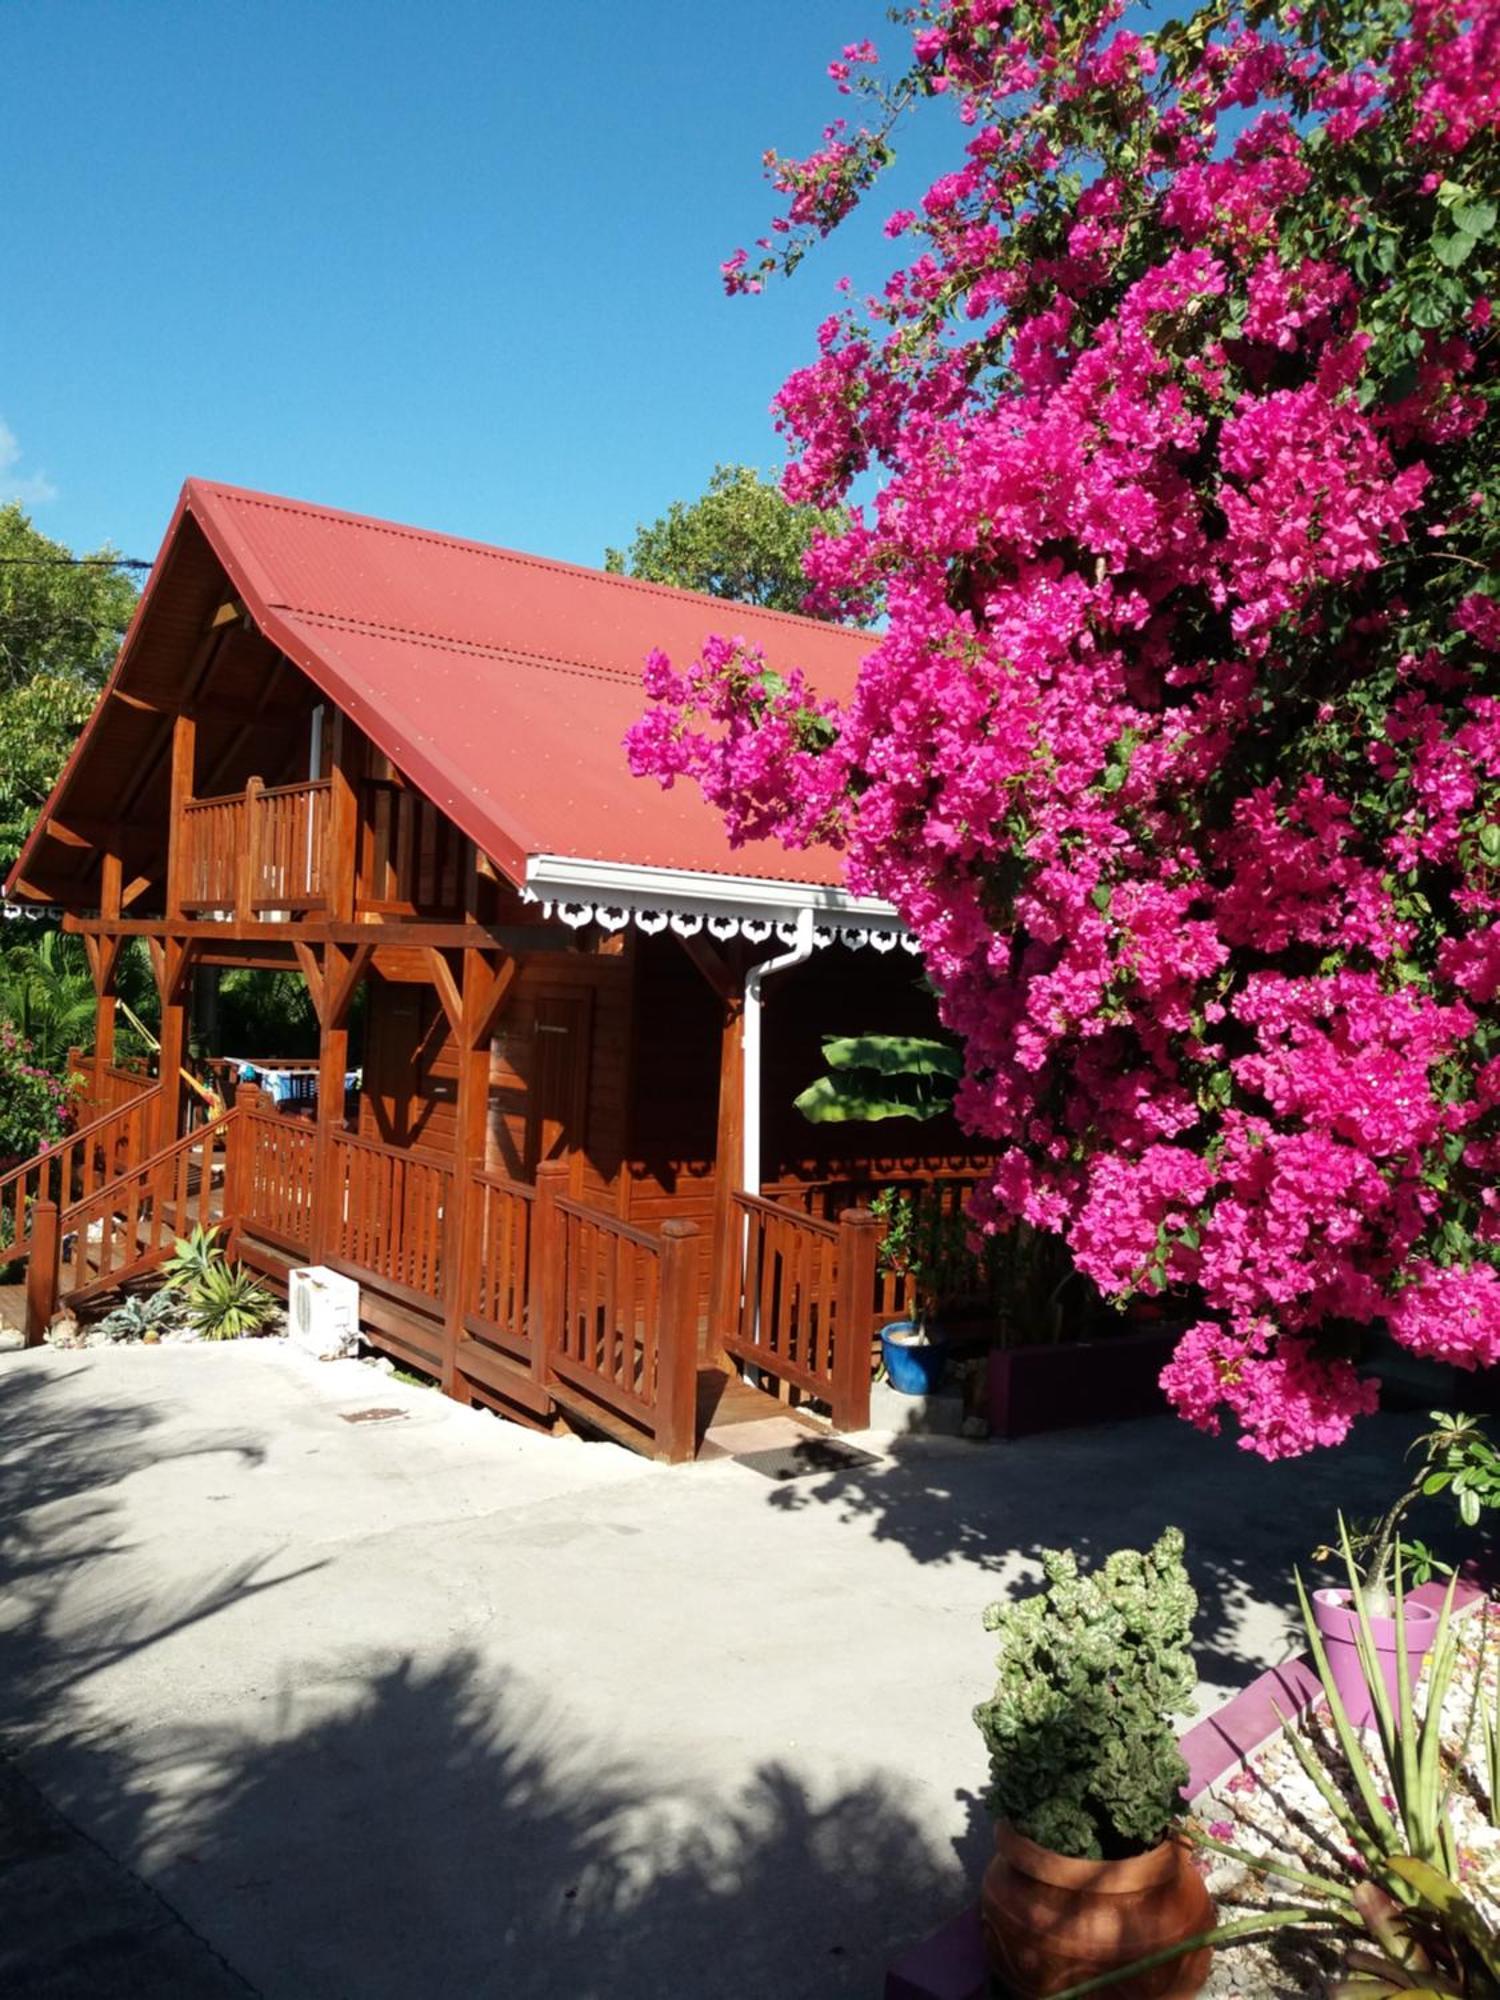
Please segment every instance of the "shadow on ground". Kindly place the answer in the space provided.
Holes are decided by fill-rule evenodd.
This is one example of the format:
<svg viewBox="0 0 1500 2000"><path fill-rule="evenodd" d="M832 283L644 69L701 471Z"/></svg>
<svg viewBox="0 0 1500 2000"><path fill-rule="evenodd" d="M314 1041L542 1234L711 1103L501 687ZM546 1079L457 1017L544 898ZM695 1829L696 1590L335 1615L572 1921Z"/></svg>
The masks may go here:
<svg viewBox="0 0 1500 2000"><path fill-rule="evenodd" d="M919 1563L963 1563L981 1574L979 1596L1002 1597L1040 1577L1036 1560L1045 1548L1068 1547L1092 1564L1119 1547L1145 1548L1169 1523L1185 1530L1189 1570L1199 1597L1196 1639L1201 1679L1227 1689L1247 1684L1269 1661L1295 1649L1275 1629L1295 1614L1294 1567L1310 1570L1310 1551L1333 1536L1338 1509L1353 1517L1379 1513L1399 1489L1403 1454L1426 1420L1403 1415L1383 1415L1361 1424L1343 1448L1270 1465L1225 1440L1203 1437L1175 1418L1161 1417L978 1447L921 1437L898 1441L888 1457L848 1469L798 1479L770 1488L769 1505L787 1513L824 1508L879 1540L896 1543ZM1437 1514L1434 1544L1453 1539Z"/></svg>
<svg viewBox="0 0 1500 2000"><path fill-rule="evenodd" d="M0 1740L20 1754L45 1741L47 1797L86 1834L74 1872L39 1909L24 1896L34 1876L13 1877L9 1905L28 1908L23 1964L11 1966L10 1990L167 2000L221 1989L182 1970L191 1959L133 1954L131 1930L183 1921L261 1994L303 2000L354 1994L416 2000L436 1991L550 2000L682 1994L815 1996L871 1990L886 1957L959 1901L973 1857L936 1849L891 1787L878 1777L811 1790L807 1777L769 1760L733 1796L672 1790L588 1729L588 1686L611 1675L610 1633L603 1626L560 1701L511 1679L463 1647L423 1658L321 1660L315 1686L293 1673L261 1705L165 1702L163 1721L125 1733L104 1722L109 1703L89 1700L91 1678L283 1580L264 1559L216 1571L168 1602L98 1587L127 1548L116 1484L159 1461L158 1420L140 1403L63 1407L53 1374L9 1372L0 1395ZM92 1842L142 1872L168 1907L103 1884ZM254 1462L261 1446L230 1424L174 1450L173 1456L229 1452ZM100 1612L83 1627L57 1615L71 1575L87 1566ZM104 1897L106 1938L79 1937L84 1908ZM6 1868L36 1866L0 1843L0 1911L6 1907ZM18 1837L44 1842L41 1821L19 1814Z"/></svg>

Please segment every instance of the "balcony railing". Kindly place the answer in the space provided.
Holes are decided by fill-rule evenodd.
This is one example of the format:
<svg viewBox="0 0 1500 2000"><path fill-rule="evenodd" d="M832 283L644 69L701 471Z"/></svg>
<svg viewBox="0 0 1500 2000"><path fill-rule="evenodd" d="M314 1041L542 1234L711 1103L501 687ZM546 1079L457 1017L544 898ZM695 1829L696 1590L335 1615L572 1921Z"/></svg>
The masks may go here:
<svg viewBox="0 0 1500 2000"><path fill-rule="evenodd" d="M175 835L182 847L178 875L180 904L186 912L231 915L244 921L275 914L323 911L329 907L332 864L329 841L331 784L327 778L268 789L252 778L244 793L186 801Z"/></svg>

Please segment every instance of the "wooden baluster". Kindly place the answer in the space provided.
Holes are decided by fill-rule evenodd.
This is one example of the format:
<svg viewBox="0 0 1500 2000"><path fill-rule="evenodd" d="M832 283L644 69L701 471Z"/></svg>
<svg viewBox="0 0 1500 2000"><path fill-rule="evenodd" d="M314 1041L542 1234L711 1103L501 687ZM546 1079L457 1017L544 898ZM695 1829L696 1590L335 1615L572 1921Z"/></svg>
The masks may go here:
<svg viewBox="0 0 1500 2000"><path fill-rule="evenodd" d="M527 1333L531 1348L531 1372L536 1383L547 1385L552 1348L558 1343L559 1319L564 1307L562 1284L564 1273L563 1219L555 1204L568 1186L570 1171L565 1161L543 1162L537 1169L532 1224L531 1282L527 1304Z"/></svg>
<svg viewBox="0 0 1500 2000"><path fill-rule="evenodd" d="M837 1297L833 1336L832 1416L835 1429L860 1431L869 1425L871 1373L870 1344L876 1273L876 1255L882 1224L866 1209L851 1209L841 1213L837 1251Z"/></svg>
<svg viewBox="0 0 1500 2000"><path fill-rule="evenodd" d="M60 1251L59 1210L53 1201L39 1201L32 1207L30 1219L30 1251L26 1272L23 1338L27 1348L41 1345L56 1310L60 1283Z"/></svg>
<svg viewBox="0 0 1500 2000"><path fill-rule="evenodd" d="M657 1297L657 1389L655 1422L656 1456L673 1463L691 1459L696 1453L696 1404L700 1254L698 1225L690 1220L672 1218L661 1224L661 1269Z"/></svg>

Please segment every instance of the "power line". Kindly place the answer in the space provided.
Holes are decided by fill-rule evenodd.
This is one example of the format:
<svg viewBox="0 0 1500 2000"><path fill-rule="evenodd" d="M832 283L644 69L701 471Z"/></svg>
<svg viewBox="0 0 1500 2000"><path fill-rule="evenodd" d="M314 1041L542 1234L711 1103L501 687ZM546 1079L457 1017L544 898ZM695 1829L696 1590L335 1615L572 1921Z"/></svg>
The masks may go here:
<svg viewBox="0 0 1500 2000"><path fill-rule="evenodd" d="M0 566L54 566L97 567L106 569L151 570L153 562L143 559L69 556L0 556Z"/></svg>

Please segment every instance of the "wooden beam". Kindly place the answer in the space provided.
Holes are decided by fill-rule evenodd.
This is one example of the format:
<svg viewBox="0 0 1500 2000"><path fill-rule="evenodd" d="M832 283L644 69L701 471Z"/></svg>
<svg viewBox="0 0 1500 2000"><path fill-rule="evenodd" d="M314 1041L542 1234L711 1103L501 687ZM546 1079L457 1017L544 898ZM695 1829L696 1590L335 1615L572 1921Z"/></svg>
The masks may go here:
<svg viewBox="0 0 1500 2000"><path fill-rule="evenodd" d="M487 980L475 974L472 995L469 981L465 985L465 1014L462 1041L466 1049L487 1048L493 1036L495 1028L515 989L521 962L517 957L511 956L504 959L498 968L489 973Z"/></svg>
<svg viewBox="0 0 1500 2000"><path fill-rule="evenodd" d="M159 878L158 872L137 874L123 889L120 901L121 913L139 899Z"/></svg>
<svg viewBox="0 0 1500 2000"><path fill-rule="evenodd" d="M108 698L131 710L155 716L163 716L172 712L165 705L127 691L118 686L107 689Z"/></svg>
<svg viewBox="0 0 1500 2000"><path fill-rule="evenodd" d="M255 920L243 922L211 920L83 917L70 912L64 914L63 929L79 934L162 935L220 941L290 943L292 933L304 943L362 944L445 950L474 949L518 955L565 952L578 956L594 955L580 943L578 933L563 926L457 923L395 917L348 923L310 918L295 925Z"/></svg>
<svg viewBox="0 0 1500 2000"><path fill-rule="evenodd" d="M325 991L324 972L316 950L312 945L293 939L293 948L297 961L306 981L316 1016L321 1024L325 1021Z"/></svg>
<svg viewBox="0 0 1500 2000"><path fill-rule="evenodd" d="M103 849L117 842L122 831L118 821L94 819L87 816L68 814L65 818L55 814L48 817L46 827L48 835L63 845L78 849Z"/></svg>
<svg viewBox="0 0 1500 2000"><path fill-rule="evenodd" d="M441 949L430 946L426 951L426 958L438 999L447 1017L455 1039L462 1041L464 1022L464 998L453 972Z"/></svg>
<svg viewBox="0 0 1500 2000"><path fill-rule="evenodd" d="M325 949L324 994L329 1024L342 1025L346 1023L355 993L374 956L374 944L361 943L350 948L331 942Z"/></svg>
<svg viewBox="0 0 1500 2000"><path fill-rule="evenodd" d="M215 631L223 627L242 622L247 614L244 606L236 600L231 599L220 605L211 619L209 629Z"/></svg>
<svg viewBox="0 0 1500 2000"><path fill-rule="evenodd" d="M688 936L679 936L679 941L690 960L708 982L721 1002L728 1005L739 1000L740 982L721 951L701 932Z"/></svg>

